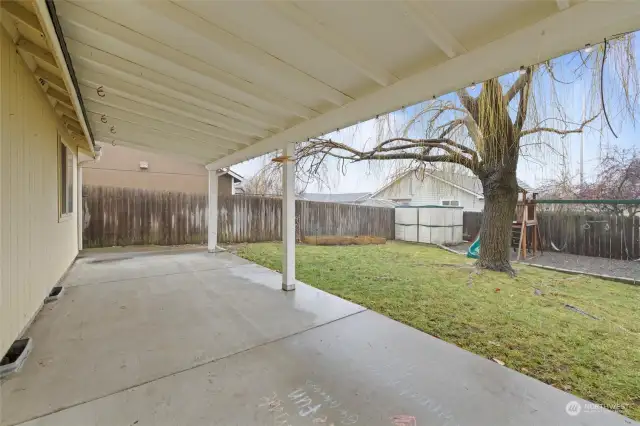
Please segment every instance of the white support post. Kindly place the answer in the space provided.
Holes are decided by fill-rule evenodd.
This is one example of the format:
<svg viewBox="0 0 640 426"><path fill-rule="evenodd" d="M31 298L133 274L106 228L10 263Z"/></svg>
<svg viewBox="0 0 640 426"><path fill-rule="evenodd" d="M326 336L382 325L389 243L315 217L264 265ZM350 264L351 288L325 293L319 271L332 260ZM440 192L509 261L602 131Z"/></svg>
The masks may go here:
<svg viewBox="0 0 640 426"><path fill-rule="evenodd" d="M83 220L84 222L83 199L83 194L82 163L78 161L77 168L77 207L76 205L77 213L77 227L78 251L81 251L83 248L83 231L84 227Z"/></svg>
<svg viewBox="0 0 640 426"><path fill-rule="evenodd" d="M217 239L218 217L218 175L216 170L208 170L208 253L214 253L217 249Z"/></svg>
<svg viewBox="0 0 640 426"><path fill-rule="evenodd" d="M282 220L283 253L282 266L282 289L286 291L295 290L295 157L295 143L290 143L286 145L283 155L287 158L283 161L282 182L283 193Z"/></svg>

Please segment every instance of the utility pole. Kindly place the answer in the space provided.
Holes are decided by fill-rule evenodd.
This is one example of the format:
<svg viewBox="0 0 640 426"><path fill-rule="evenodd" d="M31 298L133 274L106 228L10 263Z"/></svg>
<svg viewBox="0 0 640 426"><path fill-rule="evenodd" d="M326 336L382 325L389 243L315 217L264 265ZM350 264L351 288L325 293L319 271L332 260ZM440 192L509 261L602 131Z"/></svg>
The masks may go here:
<svg viewBox="0 0 640 426"><path fill-rule="evenodd" d="M582 191L584 183L584 132L581 132L580 151L580 187ZM585 96L583 92L583 102L582 115L583 123L586 119L586 105Z"/></svg>
<svg viewBox="0 0 640 426"><path fill-rule="evenodd" d="M581 134L580 151L580 188L582 188L584 183L584 136L585 135Z"/></svg>

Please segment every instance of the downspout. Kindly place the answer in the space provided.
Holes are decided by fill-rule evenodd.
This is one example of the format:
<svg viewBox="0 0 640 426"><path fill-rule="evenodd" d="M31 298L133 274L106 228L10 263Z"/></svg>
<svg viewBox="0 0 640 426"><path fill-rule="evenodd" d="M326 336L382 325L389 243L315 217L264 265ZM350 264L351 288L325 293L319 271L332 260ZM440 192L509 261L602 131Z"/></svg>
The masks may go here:
<svg viewBox="0 0 640 426"><path fill-rule="evenodd" d="M83 249L84 214L83 191L83 178L82 167L84 164L96 162L100 160L102 153L102 149L100 145L95 145L95 157L91 159L83 161L78 161L77 166L77 184L78 188L77 195L77 229L78 247L78 251Z"/></svg>

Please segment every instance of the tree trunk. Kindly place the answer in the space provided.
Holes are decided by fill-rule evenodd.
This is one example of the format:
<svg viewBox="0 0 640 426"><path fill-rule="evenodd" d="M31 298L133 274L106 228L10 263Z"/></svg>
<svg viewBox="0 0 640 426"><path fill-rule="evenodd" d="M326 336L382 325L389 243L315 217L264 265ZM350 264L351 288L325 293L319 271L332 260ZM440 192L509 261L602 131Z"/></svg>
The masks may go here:
<svg viewBox="0 0 640 426"><path fill-rule="evenodd" d="M510 263L511 256L510 252L512 229L512 223L514 218L518 195L518 187L514 168L499 167L495 170L487 171L480 176L483 186L483 191L485 199L484 210L480 232L481 245L480 250L480 255L477 266L496 271L507 272L511 275L516 275Z"/></svg>

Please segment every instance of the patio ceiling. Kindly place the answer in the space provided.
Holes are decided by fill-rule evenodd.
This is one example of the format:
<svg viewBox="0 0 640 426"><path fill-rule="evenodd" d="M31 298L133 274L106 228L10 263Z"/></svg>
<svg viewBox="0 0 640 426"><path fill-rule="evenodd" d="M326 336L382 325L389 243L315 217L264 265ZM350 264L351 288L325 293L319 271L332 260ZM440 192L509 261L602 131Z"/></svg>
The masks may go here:
<svg viewBox="0 0 640 426"><path fill-rule="evenodd" d="M285 143L303 140L463 87L597 42L616 34L636 30L640 21L640 2L546 1L431 1L343 2L307 1L290 2L250 1L228 2L189 0L176 3L162 0L116 2L55 0L55 5L94 135L99 141L188 156L213 168L222 168L282 147Z"/></svg>

